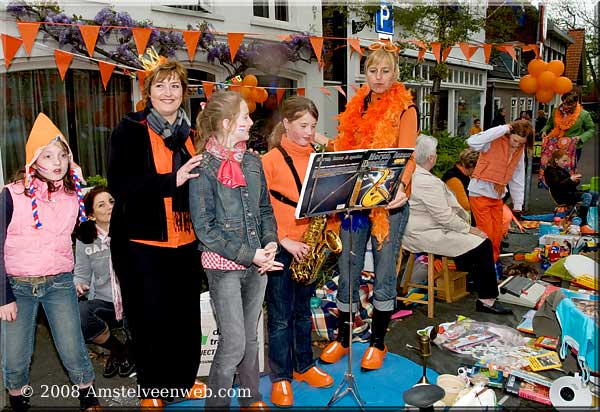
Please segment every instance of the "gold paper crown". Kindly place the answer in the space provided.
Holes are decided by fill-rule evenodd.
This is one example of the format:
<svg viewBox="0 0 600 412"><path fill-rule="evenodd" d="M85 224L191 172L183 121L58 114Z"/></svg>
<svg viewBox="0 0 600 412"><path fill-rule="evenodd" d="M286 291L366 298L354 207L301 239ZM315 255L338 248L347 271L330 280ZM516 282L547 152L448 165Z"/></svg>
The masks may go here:
<svg viewBox="0 0 600 412"><path fill-rule="evenodd" d="M167 62L167 58L163 56L159 56L153 47L149 47L151 48L146 49L146 53L147 57L143 54L139 54L138 58L143 67L145 72L148 74L154 70L159 66Z"/></svg>

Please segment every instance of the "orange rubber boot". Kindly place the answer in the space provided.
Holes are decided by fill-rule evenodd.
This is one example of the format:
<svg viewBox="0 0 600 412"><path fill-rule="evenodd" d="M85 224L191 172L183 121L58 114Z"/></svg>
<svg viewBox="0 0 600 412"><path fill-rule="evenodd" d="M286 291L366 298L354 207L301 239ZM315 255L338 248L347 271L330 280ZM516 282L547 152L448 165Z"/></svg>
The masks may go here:
<svg viewBox="0 0 600 412"><path fill-rule="evenodd" d="M271 402L278 407L284 408L293 406L293 394L290 382L286 380L282 380L272 384L271 397Z"/></svg>
<svg viewBox="0 0 600 412"><path fill-rule="evenodd" d="M293 372L293 378L298 381L304 381L309 385L313 387L320 388L327 388L332 386L334 382L332 377L327 373L317 366L314 366L303 373Z"/></svg>

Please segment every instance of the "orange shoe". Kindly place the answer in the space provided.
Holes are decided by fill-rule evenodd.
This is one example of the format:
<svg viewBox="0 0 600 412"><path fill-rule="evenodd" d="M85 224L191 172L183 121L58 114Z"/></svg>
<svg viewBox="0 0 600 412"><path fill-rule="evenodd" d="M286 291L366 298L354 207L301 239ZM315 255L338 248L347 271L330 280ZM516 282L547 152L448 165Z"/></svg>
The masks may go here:
<svg viewBox="0 0 600 412"><path fill-rule="evenodd" d="M583 234L593 234L596 232L592 227L588 225L583 225L585 226L581 226L580 231Z"/></svg>
<svg viewBox="0 0 600 412"><path fill-rule="evenodd" d="M151 399L145 398L147 399L141 399L140 404L140 410L143 411L155 411L153 412L159 411L163 409L164 404L163 400L159 399Z"/></svg>
<svg viewBox="0 0 600 412"><path fill-rule="evenodd" d="M363 355L361 362L361 368L368 370L373 370L380 369L382 366L384 358L388 351L387 347L388 346L384 345L384 350L380 350L373 346L371 346L367 349Z"/></svg>
<svg viewBox="0 0 600 412"><path fill-rule="evenodd" d="M344 356L348 353L349 349L342 346L341 342L334 340L327 345L323 350L320 355L320 360L326 363L336 363Z"/></svg>
<svg viewBox="0 0 600 412"><path fill-rule="evenodd" d="M278 407L284 408L293 406L293 394L290 382L286 380L282 380L272 384L271 397L271 402Z"/></svg>
<svg viewBox="0 0 600 412"><path fill-rule="evenodd" d="M328 388L332 386L334 382L332 377L327 373L317 366L314 366L303 373L298 373L295 371L293 371L293 378L298 381L304 381L309 385L313 387L320 388Z"/></svg>
<svg viewBox="0 0 600 412"><path fill-rule="evenodd" d="M270 411L270 409L268 405L263 401L259 401L252 403L249 407L245 408L240 408L240 410L251 411Z"/></svg>
<svg viewBox="0 0 600 412"><path fill-rule="evenodd" d="M190 390L186 397L186 399L201 399L206 397L207 388L206 384L200 381L196 380L193 386Z"/></svg>

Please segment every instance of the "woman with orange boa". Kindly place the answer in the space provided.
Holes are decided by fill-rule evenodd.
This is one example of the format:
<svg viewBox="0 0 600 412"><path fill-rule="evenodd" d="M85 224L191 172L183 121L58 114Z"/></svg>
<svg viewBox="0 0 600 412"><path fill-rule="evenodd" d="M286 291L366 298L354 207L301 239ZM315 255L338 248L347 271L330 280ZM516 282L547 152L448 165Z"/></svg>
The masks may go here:
<svg viewBox="0 0 600 412"><path fill-rule="evenodd" d="M566 152L569 158L569 161L565 168L569 173L574 173L578 161L581 155L583 144L593 137L594 133L594 124L590 115L578 102L578 96L576 92L569 92L561 96L562 103L549 118L541 134L543 139L540 163L539 179L541 183L545 184L544 173L549 160L553 152L557 150L562 150Z"/></svg>
<svg viewBox="0 0 600 412"><path fill-rule="evenodd" d="M338 262L340 272L337 305L339 310L337 338L324 349L319 358L325 363L335 363L348 353L349 341L351 337L350 312L354 313L358 310L360 274L363 268L367 242L371 238L375 271L373 302L374 307L370 345L362 357L361 367L366 370L380 369L387 351L384 340L396 299L396 264L409 212L408 198L411 178L416 165L411 157L405 169L395 198L384 208L353 212L352 219L342 218L340 236L344 247ZM399 75L398 60L398 48L390 43L373 43L369 48L371 52L365 63L366 82L348 103L344 112L339 115L339 133L333 145L336 151L395 147L414 148L418 131L418 116L409 91L397 80ZM352 308L349 304L349 282L351 276L352 282Z"/></svg>

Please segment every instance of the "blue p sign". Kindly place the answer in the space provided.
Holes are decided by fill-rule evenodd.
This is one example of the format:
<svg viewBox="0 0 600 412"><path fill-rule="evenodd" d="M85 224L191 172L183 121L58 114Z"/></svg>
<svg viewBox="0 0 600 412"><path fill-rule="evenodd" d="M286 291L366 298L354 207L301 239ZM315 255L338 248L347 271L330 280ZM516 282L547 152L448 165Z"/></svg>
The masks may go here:
<svg viewBox="0 0 600 412"><path fill-rule="evenodd" d="M381 1L380 8L375 15L375 31L378 33L392 35L394 34L393 6L393 4Z"/></svg>

